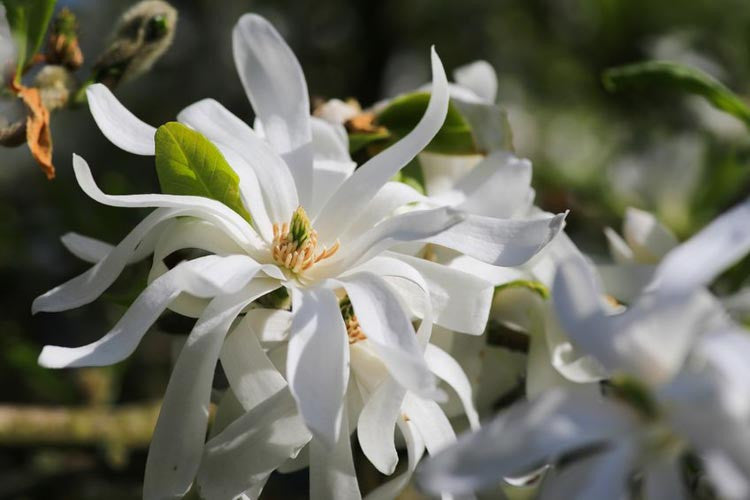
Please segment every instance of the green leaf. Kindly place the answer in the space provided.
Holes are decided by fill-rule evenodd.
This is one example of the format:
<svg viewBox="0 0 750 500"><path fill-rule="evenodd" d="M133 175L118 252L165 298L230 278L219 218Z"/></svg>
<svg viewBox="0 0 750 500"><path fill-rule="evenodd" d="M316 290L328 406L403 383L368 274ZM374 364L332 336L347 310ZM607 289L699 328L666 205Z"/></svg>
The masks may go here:
<svg viewBox="0 0 750 500"><path fill-rule="evenodd" d="M535 293L545 300L550 297L549 289L541 282L529 280L515 280L496 287L495 290L495 294L503 290L511 288L525 288Z"/></svg>
<svg viewBox="0 0 750 500"><path fill-rule="evenodd" d="M366 146L372 143L389 140L392 136L387 132L375 132L373 133L353 133L349 135L349 150L350 154L354 154Z"/></svg>
<svg viewBox="0 0 750 500"><path fill-rule="evenodd" d="M239 186L239 177L226 161L220 151L203 135L177 122L170 122L158 128L155 137L156 146L155 151L156 169L162 192L168 194L200 196L220 201L250 222L251 218L241 200Z"/></svg>
<svg viewBox="0 0 750 500"><path fill-rule="evenodd" d="M713 106L738 118L750 128L750 109L743 100L720 82L702 71L694 68L667 61L651 61L613 68L604 72L602 77L605 88L612 92L627 89L641 89L652 85L676 89L702 96Z"/></svg>
<svg viewBox="0 0 750 500"><path fill-rule="evenodd" d="M429 102L430 94L425 92L419 92L402 96L395 99L383 110L377 115L376 123L387 128L390 133L398 138L405 136L416 126L426 110ZM446 119L442 127L425 150L432 152L446 154L475 154L477 150L470 126L455 106L450 102Z"/></svg>
<svg viewBox="0 0 750 500"><path fill-rule="evenodd" d="M17 45L17 57L16 80L19 80L25 67L37 53L42 45L47 28L52 16L56 0L2 0L6 10L6 16Z"/></svg>

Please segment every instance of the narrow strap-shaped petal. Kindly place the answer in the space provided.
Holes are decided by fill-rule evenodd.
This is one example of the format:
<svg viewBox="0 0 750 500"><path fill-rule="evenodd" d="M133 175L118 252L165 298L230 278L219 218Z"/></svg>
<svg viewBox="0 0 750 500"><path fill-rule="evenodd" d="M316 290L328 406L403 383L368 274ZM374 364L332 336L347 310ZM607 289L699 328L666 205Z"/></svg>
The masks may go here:
<svg viewBox="0 0 750 500"><path fill-rule="evenodd" d="M479 335L484 332L487 322L494 292L494 288L491 283L468 273L440 264L423 259L389 252L388 255L403 261L418 271L427 284L435 317L435 323L451 330L475 335ZM424 311L424 305L410 304L417 306L419 312ZM405 298L414 298L414 294L410 294Z"/></svg>
<svg viewBox="0 0 750 500"><path fill-rule="evenodd" d="M343 412L343 416L339 421L339 426L335 443L331 448L314 437L310 443L310 500L356 500L361 498L353 461L347 412Z"/></svg>
<svg viewBox="0 0 750 500"><path fill-rule="evenodd" d="M491 64L483 60L478 60L457 68L454 72L453 76L457 84L474 92L479 98L488 103L495 103L498 84L497 79L497 75Z"/></svg>
<svg viewBox="0 0 750 500"><path fill-rule="evenodd" d="M329 200L313 223L323 243L332 243L364 210L382 186L429 144L444 122L448 107L449 100L446 76L441 62L433 47L431 55L433 76L433 88L428 107L419 123L409 134L392 146L368 161L353 174ZM341 214L348 214L342 220Z"/></svg>
<svg viewBox="0 0 750 500"><path fill-rule="evenodd" d="M89 107L93 117L101 131L113 144L126 151L138 155L151 156L155 155L155 137L156 129L140 120L123 106L105 85L97 83L89 86L86 90Z"/></svg>
<svg viewBox="0 0 750 500"><path fill-rule="evenodd" d="M484 158L481 162L458 181L452 191L454 196L460 194L463 201L456 207L469 213L499 218L509 218L515 215L522 214L528 207L532 195L531 184L532 169L530 161L505 152L494 152Z"/></svg>
<svg viewBox="0 0 750 500"><path fill-rule="evenodd" d="M251 310L234 329L225 341L220 354L221 363L233 392L246 410L250 410L279 391L287 388L287 384L280 372L276 369L260 345L256 330L251 326L253 322L250 314L257 310Z"/></svg>
<svg viewBox="0 0 750 500"><path fill-rule="evenodd" d="M678 240L668 228L659 222L653 214L629 206L626 210L623 225L623 234L637 261L643 263L656 263L679 244Z"/></svg>
<svg viewBox="0 0 750 500"><path fill-rule="evenodd" d="M153 262L148 278L148 283L153 281L169 270L163 259L179 249L199 249L216 255L244 254L243 250L228 236L219 228L207 221L194 218L182 218L177 220L161 233L154 249ZM194 296L182 294L169 304L169 309L187 317L198 318L207 304L205 300Z"/></svg>
<svg viewBox="0 0 750 500"><path fill-rule="evenodd" d="M39 363L44 366L54 368L81 366L100 366L109 365L123 360L133 352L148 329L176 296L183 292L202 297L208 297L223 293L232 293L243 287L262 267L247 256L233 256L227 257L207 256L192 261L184 262L152 283L139 296L111 331L96 342L77 348L68 348L56 346L45 346L39 358Z"/></svg>
<svg viewBox="0 0 750 500"><path fill-rule="evenodd" d="M591 444L605 442L630 431L632 423L629 414L625 414L614 404L590 394L574 391L552 390L531 401L515 405L478 431L459 437L458 442L433 456L422 467L418 474L419 484L427 491L437 493L468 493L496 483L500 477L523 474L555 459L565 453Z"/></svg>
<svg viewBox="0 0 750 500"><path fill-rule="evenodd" d="M320 288L315 289L291 290L293 317L288 348L286 372L292 394L297 402L299 410L312 433L328 447L333 448L339 437L340 421L342 417L343 401L349 377L349 353L348 338L337 298L331 290Z"/></svg>
<svg viewBox="0 0 750 500"><path fill-rule="evenodd" d="M187 493L197 473L203 449L209 412L210 395L214 372L222 344L231 324L243 308L258 297L280 286L275 280L260 280L255 280L245 289L235 294L218 297L211 302L189 336L173 369L149 450L144 479L144 500L153 500L180 497Z"/></svg>
<svg viewBox="0 0 750 500"><path fill-rule="evenodd" d="M479 428L479 417L473 402L471 384L467 376L457 361L446 352L433 344L428 344L425 350L425 358L428 365L432 372L444 381L455 390L464 408L465 413L470 425L471 429L475 430Z"/></svg>
<svg viewBox="0 0 750 500"><path fill-rule="evenodd" d="M315 188L313 192L311 205L309 206L308 215L314 218L322 207L343 183L348 178L351 176L357 164L351 161L327 160L315 160L314 167L314 182Z"/></svg>
<svg viewBox="0 0 750 500"><path fill-rule="evenodd" d="M362 329L371 344L380 355L388 370L401 385L417 393L433 398L436 393L436 380L427 366L413 327L398 298L393 289L381 277L369 272L358 272L340 280L351 302Z"/></svg>
<svg viewBox="0 0 750 500"><path fill-rule="evenodd" d="M98 262L111 252L114 246L105 242L73 232L68 232L60 238L63 245L68 251L80 259L87 262L94 264Z"/></svg>
<svg viewBox="0 0 750 500"><path fill-rule="evenodd" d="M217 226L221 227L239 243L250 251L262 248L264 244L249 224L237 213L219 201L199 196L188 196L157 194L119 195L108 195L102 192L96 184L87 163L79 156L73 155L73 165L76 178L81 188L88 196L101 204L118 207L139 208L156 207L188 209L188 214L214 222Z"/></svg>
<svg viewBox="0 0 750 500"><path fill-rule="evenodd" d="M747 223L750 218L750 199L721 215L698 233L666 255L658 267L653 283L664 293L684 293L701 286L709 285L718 275L750 251L750 224Z"/></svg>
<svg viewBox="0 0 750 500"><path fill-rule="evenodd" d="M311 436L296 410L295 402L288 390L284 389L261 401L251 409L206 443L197 479L200 492L203 498L212 499L233 499L243 492L251 499L256 500L265 482L272 472L290 457L296 455L303 446L310 440Z"/></svg>
<svg viewBox="0 0 750 500"><path fill-rule="evenodd" d="M381 485L366 496L364 500L390 500L396 498L401 491L407 486L425 450L424 443L413 422L400 418L398 424L406 444L408 459L408 463L406 472L391 480Z"/></svg>
<svg viewBox="0 0 750 500"><path fill-rule="evenodd" d="M260 187L268 215L272 223L287 222L296 208L301 204L292 173L281 157L244 122L215 100L205 99L188 106L178 114L178 120L194 128L220 147L227 147L236 153L245 163L237 163L238 173L241 178L246 175L241 167L245 165L252 169Z"/></svg>
<svg viewBox="0 0 750 500"><path fill-rule="evenodd" d="M342 246L336 254L331 258L321 262L311 269L313 275L317 273L328 276L340 274L351 269L357 265L363 263L395 245L401 243L427 239L461 222L464 216L460 213L448 207L443 207L438 209L428 210L423 210L407 213L386 219L355 239Z"/></svg>
<svg viewBox="0 0 750 500"><path fill-rule="evenodd" d="M353 222L345 234L341 235L341 241L345 242L353 239L366 232L383 220L388 217L394 216L399 208L411 203L428 201L426 197L411 187L401 182L387 182L377 193L368 205L366 210Z"/></svg>
<svg viewBox="0 0 750 500"><path fill-rule="evenodd" d="M434 236L425 238L426 242L434 243L455 250L492 265L510 267L523 264L545 247L562 229L566 213L553 216L546 216L522 219L504 219L475 215L467 215L464 221Z"/></svg>
<svg viewBox="0 0 750 500"><path fill-rule="evenodd" d="M433 455L456 441L456 435L448 419L440 407L435 401L424 399L412 393L407 393L403 405L403 411L407 418L414 423L424 442L428 452Z"/></svg>
<svg viewBox="0 0 750 500"><path fill-rule="evenodd" d="M357 433L359 442L363 452L373 465L382 473L388 475L393 473L398 462L398 457L393 436L397 421L401 416L401 407L406 390L390 376L379 385L366 402L360 414L357 425Z"/></svg>
<svg viewBox="0 0 750 500"><path fill-rule="evenodd" d="M346 130L342 124L335 123L313 116L311 120L312 137L314 149L314 157L316 161L321 160L337 161L347 163L352 161L349 152L349 142ZM316 185L316 189L321 186Z"/></svg>
<svg viewBox="0 0 750 500"><path fill-rule="evenodd" d="M252 14L246 14L240 18L233 31L233 49L235 64L246 92L256 114L262 123L267 139L288 164L295 180L301 204L308 207L312 199L313 180L312 147L312 137L310 121L310 108L307 86L303 72L293 52L272 25L262 17Z"/></svg>
<svg viewBox="0 0 750 500"><path fill-rule="evenodd" d="M158 209L147 216L103 259L84 273L76 277L36 298L32 304L32 314L40 311L51 312L56 312L70 309L90 303L102 294L116 279L139 248L143 248L148 253L152 253L155 240L147 239L147 235L156 230L164 222L187 213L187 209Z"/></svg>

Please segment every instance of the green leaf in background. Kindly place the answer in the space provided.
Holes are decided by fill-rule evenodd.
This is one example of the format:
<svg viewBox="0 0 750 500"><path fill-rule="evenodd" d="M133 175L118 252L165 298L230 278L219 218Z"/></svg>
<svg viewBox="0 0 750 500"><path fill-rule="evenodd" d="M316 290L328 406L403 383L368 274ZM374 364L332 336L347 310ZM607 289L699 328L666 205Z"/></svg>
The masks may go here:
<svg viewBox="0 0 750 500"><path fill-rule="evenodd" d="M500 285L495 288L495 294L505 289L518 288L524 288L535 293L545 300L550 297L549 289L541 282L530 280L516 280Z"/></svg>
<svg viewBox="0 0 750 500"><path fill-rule="evenodd" d="M158 178L163 193L168 194L200 196L220 201L249 221L252 219L241 201L239 186L239 177L226 161L220 151L203 135L177 122L170 122L158 128L155 137L155 159Z"/></svg>
<svg viewBox="0 0 750 500"><path fill-rule="evenodd" d="M362 133L355 133L349 134L349 150L350 154L354 154L366 146L372 143L389 140L391 136L388 132L382 131L384 132Z"/></svg>
<svg viewBox="0 0 750 500"><path fill-rule="evenodd" d="M40 49L57 0L1 0L6 9L6 16L17 45L17 57L16 82L19 80L24 69Z"/></svg>
<svg viewBox="0 0 750 500"><path fill-rule="evenodd" d="M750 109L743 100L721 83L701 70L667 61L651 61L612 68L604 72L602 78L605 88L612 92L627 89L641 89L651 85L677 89L702 96L715 107L734 116L743 121L750 129Z"/></svg>
<svg viewBox="0 0 750 500"><path fill-rule="evenodd" d="M405 136L417 125L427 108L430 97L430 93L422 92L409 94L396 98L383 110L377 116L377 124L386 127L391 134L399 138ZM442 127L425 150L432 152L446 154L475 154L477 150L470 126L455 106L450 103L446 119Z"/></svg>

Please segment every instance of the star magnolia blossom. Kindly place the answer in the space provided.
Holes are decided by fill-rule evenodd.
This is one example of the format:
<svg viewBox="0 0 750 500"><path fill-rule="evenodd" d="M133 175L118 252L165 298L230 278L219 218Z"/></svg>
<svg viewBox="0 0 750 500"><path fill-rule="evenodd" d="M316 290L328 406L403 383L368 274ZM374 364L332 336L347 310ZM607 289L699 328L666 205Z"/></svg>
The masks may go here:
<svg viewBox="0 0 750 500"><path fill-rule="evenodd" d="M746 498L750 493L750 434L746 425L750 416L748 377L745 358L750 352L750 342L744 329L730 321L715 299L703 287L750 250L750 233L745 223L750 212L750 200L723 215L691 239L667 253L643 295L622 314L611 314L590 266L578 258L560 265L553 292L557 316L579 349L597 359L610 376L603 399L597 386L551 390L515 407L477 433L460 438L458 445L438 454L422 471L422 483L427 490L458 493L478 489L503 477L527 473L545 463L556 466L545 474L540 491L540 498L597 498L626 496L632 474L642 473L644 498L685 498L680 460L686 451L699 454L713 483L725 498ZM565 465L560 459L586 450L585 454ZM713 434L706 429L722 429Z"/></svg>
<svg viewBox="0 0 750 500"><path fill-rule="evenodd" d="M227 334L236 318L254 307L253 301L283 286L293 301L285 368L290 394L316 444L333 451L350 433L343 404L349 378L350 338L340 308L340 298L348 296L365 338L399 388L426 400L441 395L424 351L428 334L415 335L411 314L423 319L419 330L428 331L433 321L476 335L483 331L493 289L487 282L433 263L385 251L399 242L432 241L454 226L465 228L435 242L502 262L520 262L531 257L554 233L554 218L549 217L545 229L526 239L517 223L505 231L501 218L463 225L464 215L448 206L397 214L378 205L378 195L389 179L423 149L438 131L448 110L447 80L436 52L432 52L433 90L426 113L411 133L352 173L352 162L330 160L339 134L310 120L307 89L299 63L277 32L263 18L249 14L240 19L233 36L235 63L263 130L264 138L213 100L203 100L183 110L177 119L212 140L239 176L242 199L253 220L249 223L222 203L202 197L152 194L110 197L99 190L84 159L74 155L74 173L83 190L96 201L112 206L157 208L114 248L78 235L68 235L63 241L74 253L96 263L90 270L36 299L33 311L62 311L94 301L129 263L155 254L149 285L110 332L97 342L78 348L44 347L39 363L49 367L97 366L118 362L132 353L151 324L168 308L198 319L174 367L149 453L144 488L145 498L175 497L187 492L199 466L213 372ZM104 86L94 85L87 90L91 111L101 130L115 144L134 154L154 155L154 129L128 112ZM180 248L198 248L211 253L168 269L162 259ZM254 403L245 401L245 409L252 413Z"/></svg>

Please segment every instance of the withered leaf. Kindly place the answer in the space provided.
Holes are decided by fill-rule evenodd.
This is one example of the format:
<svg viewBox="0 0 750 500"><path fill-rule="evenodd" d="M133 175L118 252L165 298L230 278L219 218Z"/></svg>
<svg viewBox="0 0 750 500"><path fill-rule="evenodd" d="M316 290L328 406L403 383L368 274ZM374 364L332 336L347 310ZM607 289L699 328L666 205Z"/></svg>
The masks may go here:
<svg viewBox="0 0 750 500"><path fill-rule="evenodd" d="M26 133L27 143L32 155L39 165L49 181L55 177L55 169L52 163L52 143L50 131L50 113L44 105L42 101L39 89L32 87L26 87L22 85L15 85L13 89L26 105L28 113L26 127Z"/></svg>

